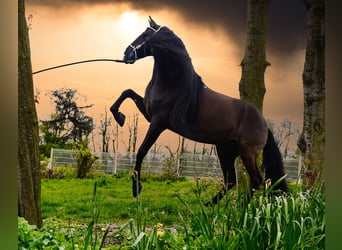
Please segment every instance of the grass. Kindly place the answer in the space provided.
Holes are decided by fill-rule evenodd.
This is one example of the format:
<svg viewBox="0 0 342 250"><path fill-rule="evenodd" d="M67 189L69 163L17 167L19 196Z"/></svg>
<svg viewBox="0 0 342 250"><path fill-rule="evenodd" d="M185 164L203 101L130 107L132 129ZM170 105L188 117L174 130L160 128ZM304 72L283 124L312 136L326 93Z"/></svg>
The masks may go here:
<svg viewBox="0 0 342 250"><path fill-rule="evenodd" d="M97 202L101 212L99 218L100 223L122 224L135 215L136 199L132 197L131 184L131 177L127 175L120 178L105 176L96 179L46 179L42 180L42 192L41 196L42 212L43 218L55 217L63 220L88 221L91 219L92 204L92 191L95 180L97 183ZM177 182L165 181L159 181L155 179L144 178L143 187L143 193L139 196L145 213L148 217L148 224L153 225L157 223L161 223L165 225L172 225L180 221L178 214L185 209L183 205L178 200L177 196L186 196L187 201L191 204L197 202L192 191L196 186L194 182L183 179Z"/></svg>
<svg viewBox="0 0 342 250"><path fill-rule="evenodd" d="M128 175L124 175L119 178L104 176L94 179L80 179L42 180L42 206L45 227L38 233L23 222L19 220L18 238L20 243L30 250L29 243L38 246L47 246L34 249L56 249L48 246L57 246L67 249L88 249L83 243L91 245L90 249L101 249L102 245L106 249L324 249L325 233L325 203L324 186L305 192L301 192L297 186L291 186L293 193L286 196L271 195L272 189L256 192L249 203L245 203L245 196L235 191L228 192L227 196L217 205L209 207L202 205L212 198L219 187L219 182L203 179L195 181L181 181L177 182L165 181L161 182L151 177L144 180L144 192L135 200L131 195L131 180ZM109 227L105 224L116 224L120 226L109 234Z"/></svg>

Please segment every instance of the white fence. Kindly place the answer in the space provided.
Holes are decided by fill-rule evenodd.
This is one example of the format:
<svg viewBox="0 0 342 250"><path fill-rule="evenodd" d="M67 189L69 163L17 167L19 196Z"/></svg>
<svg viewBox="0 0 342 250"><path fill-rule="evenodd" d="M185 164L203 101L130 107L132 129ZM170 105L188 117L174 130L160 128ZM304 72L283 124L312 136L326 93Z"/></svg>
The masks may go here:
<svg viewBox="0 0 342 250"><path fill-rule="evenodd" d="M176 159L171 155L158 152L158 153L149 152L144 159L142 169L142 173L154 173L159 174L169 170L173 170L177 169L179 175L191 177L195 176L210 177L223 176L217 155L211 155L193 154L185 153ZM97 162L102 164L102 168L99 170L109 174L113 174L129 170L134 167L136 154L116 154L103 152L94 154L98 157ZM63 165L65 166L70 165L76 168L76 155L74 150L56 149L51 148L51 158L52 168ZM288 175L288 178L297 180L300 176L300 162L298 159L284 160L285 171Z"/></svg>

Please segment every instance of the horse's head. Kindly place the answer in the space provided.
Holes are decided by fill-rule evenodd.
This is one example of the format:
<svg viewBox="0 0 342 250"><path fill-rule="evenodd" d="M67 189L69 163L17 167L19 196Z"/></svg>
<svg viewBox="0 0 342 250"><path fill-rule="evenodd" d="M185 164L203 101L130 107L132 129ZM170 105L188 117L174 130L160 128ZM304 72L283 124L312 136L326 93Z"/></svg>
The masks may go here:
<svg viewBox="0 0 342 250"><path fill-rule="evenodd" d="M144 32L135 39L126 49L124 53L124 56L123 60L127 63L133 64L136 60L152 55L151 48L151 47L148 42L151 38L157 34L163 27L163 26L158 25L149 15L149 25Z"/></svg>

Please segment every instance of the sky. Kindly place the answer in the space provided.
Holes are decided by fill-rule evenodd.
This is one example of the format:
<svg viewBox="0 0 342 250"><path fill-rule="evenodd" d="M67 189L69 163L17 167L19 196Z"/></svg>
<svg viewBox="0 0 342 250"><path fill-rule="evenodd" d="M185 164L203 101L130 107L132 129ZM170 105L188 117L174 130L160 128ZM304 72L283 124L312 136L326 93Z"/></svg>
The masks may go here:
<svg viewBox="0 0 342 250"><path fill-rule="evenodd" d="M239 65L243 57L245 48L247 11L247 1L235 0L228 1L212 0L191 1L173 0L118 1L100 0L26 0L26 14L28 18L32 66L34 71L49 67L81 60L102 58L121 59L125 49L148 25L148 14L159 24L169 27L182 39L189 53L196 71L202 78L208 87L233 97L239 97L238 84L241 77L241 69ZM301 126L303 115L302 73L304 64L306 31L306 16L304 4L299 0L290 0L284 1L272 0L269 7L266 48L266 58L272 65L266 69L265 76L266 94L264 100L264 117L278 122L288 119ZM34 75L33 78L36 92L39 96L39 104L36 105L39 119L47 120L54 109L47 91L63 88L76 88L83 97L78 101L95 105L86 113L95 118L96 126L100 125L100 118L109 108L124 89L131 88L142 95L151 77L153 64L153 57L147 57L131 65L103 62L89 63L62 68ZM127 117L126 125L120 130L123 135L128 133L127 123L134 114L139 112L132 101L128 100L122 104L121 110ZM164 132L157 143L161 147L178 142L178 136L170 132ZM138 146L142 140L149 123L139 115ZM94 132L97 139L98 128Z"/></svg>

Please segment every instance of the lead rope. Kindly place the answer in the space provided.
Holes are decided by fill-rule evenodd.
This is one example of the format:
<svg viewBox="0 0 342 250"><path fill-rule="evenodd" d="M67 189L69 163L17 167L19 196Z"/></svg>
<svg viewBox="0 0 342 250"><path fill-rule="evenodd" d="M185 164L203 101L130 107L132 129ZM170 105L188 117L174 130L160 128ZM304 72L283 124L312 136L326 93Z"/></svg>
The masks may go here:
<svg viewBox="0 0 342 250"><path fill-rule="evenodd" d="M89 59L91 60L86 60L74 62L61 65L56 66L43 69L34 72L31 74L36 74L50 70L59 68L73 65L78 64L86 63L91 62L107 61L108 62L127 63L123 60L115 59Z"/></svg>
<svg viewBox="0 0 342 250"><path fill-rule="evenodd" d="M121 63L127 63L125 64L129 63L123 60L113 59L89 59L91 60L87 60L69 63L52 67L39 70L32 73L32 74L36 74L51 70L59 68L73 65L78 64L92 62L105 61ZM135 46L134 46L131 44L129 45L133 50L135 54L135 62L138 58L137 54L137 50L147 41L144 41L144 42ZM155 29L151 27L147 27L154 31L153 35L152 36L154 35L161 30L164 26L159 26L158 29Z"/></svg>

